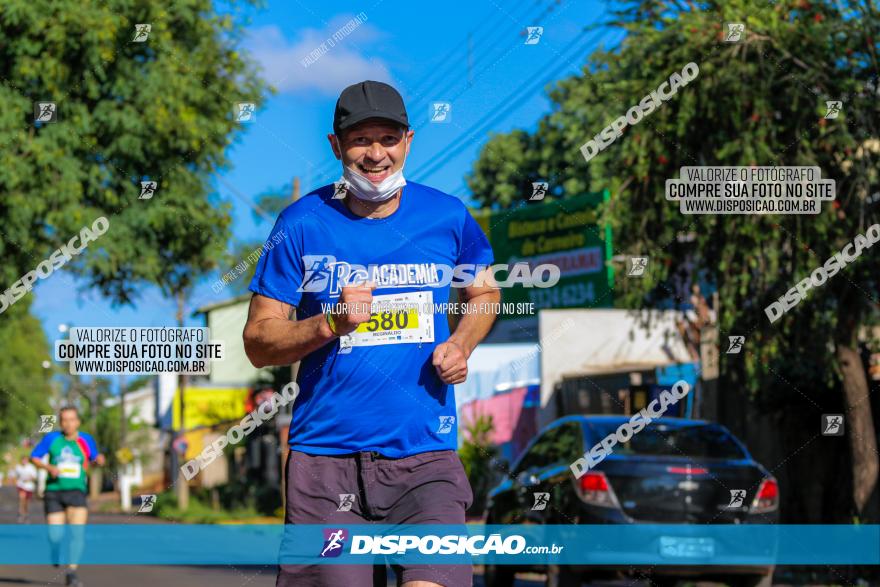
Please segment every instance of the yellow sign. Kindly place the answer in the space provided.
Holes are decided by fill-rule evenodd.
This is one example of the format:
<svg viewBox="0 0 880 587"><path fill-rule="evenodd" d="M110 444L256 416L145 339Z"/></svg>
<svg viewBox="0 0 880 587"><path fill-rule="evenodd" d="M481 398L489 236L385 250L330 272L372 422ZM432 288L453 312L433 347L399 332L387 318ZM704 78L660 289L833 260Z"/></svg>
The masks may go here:
<svg viewBox="0 0 880 587"><path fill-rule="evenodd" d="M184 387L184 403L185 429L190 430L197 427L216 425L225 422L241 420L246 413L246 403L249 392L249 388L193 387ZM180 430L180 392L175 395L173 418L173 425L175 429Z"/></svg>

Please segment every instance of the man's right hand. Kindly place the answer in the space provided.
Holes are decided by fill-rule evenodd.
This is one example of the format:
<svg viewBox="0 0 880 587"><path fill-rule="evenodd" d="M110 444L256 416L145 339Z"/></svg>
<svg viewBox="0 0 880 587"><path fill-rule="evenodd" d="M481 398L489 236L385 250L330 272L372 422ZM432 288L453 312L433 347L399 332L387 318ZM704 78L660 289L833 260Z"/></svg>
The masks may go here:
<svg viewBox="0 0 880 587"><path fill-rule="evenodd" d="M58 468L52 465L48 465L47 464L46 469L51 477L56 478L59 476L60 472Z"/></svg>
<svg viewBox="0 0 880 587"><path fill-rule="evenodd" d="M331 313L335 328L335 333L340 336L348 334L355 330L359 325L369 320L371 315L372 292L377 286L371 283L364 283L357 285L343 287L337 305Z"/></svg>

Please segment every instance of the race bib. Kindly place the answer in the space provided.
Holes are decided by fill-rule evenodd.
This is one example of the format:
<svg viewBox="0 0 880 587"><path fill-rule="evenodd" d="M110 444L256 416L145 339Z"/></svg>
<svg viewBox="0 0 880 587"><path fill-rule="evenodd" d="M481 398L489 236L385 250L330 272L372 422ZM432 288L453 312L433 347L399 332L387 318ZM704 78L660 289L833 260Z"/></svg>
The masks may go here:
<svg viewBox="0 0 880 587"><path fill-rule="evenodd" d="M81 465L78 463L66 462L58 465L59 474L58 478L79 479L81 475Z"/></svg>
<svg viewBox="0 0 880 587"><path fill-rule="evenodd" d="M348 335L340 337L340 352L344 352L355 346L369 346L408 343L426 343L434 341L434 328L433 295L431 291L396 294L374 295L372 302L373 313L368 321L359 325L357 329Z"/></svg>

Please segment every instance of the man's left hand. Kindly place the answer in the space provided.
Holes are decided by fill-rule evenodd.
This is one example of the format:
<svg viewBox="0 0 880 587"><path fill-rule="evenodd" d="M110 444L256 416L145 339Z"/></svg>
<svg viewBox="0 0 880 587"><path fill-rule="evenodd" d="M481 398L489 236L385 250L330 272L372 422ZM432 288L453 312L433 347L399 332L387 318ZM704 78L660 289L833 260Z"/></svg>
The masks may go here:
<svg viewBox="0 0 880 587"><path fill-rule="evenodd" d="M433 363L440 379L446 384L457 384L462 383L466 380L467 374L467 359L463 351L459 345L453 342L447 341L437 346L433 353Z"/></svg>
<svg viewBox="0 0 880 587"><path fill-rule="evenodd" d="M105 463L105 458L103 454L99 454L95 459L95 463L99 466L103 466Z"/></svg>

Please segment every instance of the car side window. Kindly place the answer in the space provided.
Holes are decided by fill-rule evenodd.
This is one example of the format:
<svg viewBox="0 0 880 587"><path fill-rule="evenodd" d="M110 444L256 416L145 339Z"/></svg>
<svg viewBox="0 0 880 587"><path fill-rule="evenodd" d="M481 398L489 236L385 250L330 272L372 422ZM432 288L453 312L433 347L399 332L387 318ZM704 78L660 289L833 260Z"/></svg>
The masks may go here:
<svg viewBox="0 0 880 587"><path fill-rule="evenodd" d="M582 452L582 437L580 424L576 422L567 422L548 431L534 443L515 470L513 475L518 475L524 471L534 468L542 469L557 464L567 464L574 461Z"/></svg>

